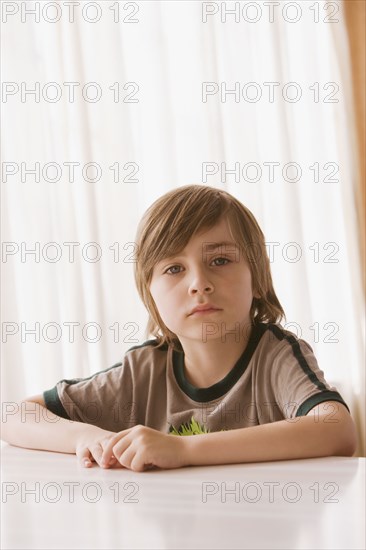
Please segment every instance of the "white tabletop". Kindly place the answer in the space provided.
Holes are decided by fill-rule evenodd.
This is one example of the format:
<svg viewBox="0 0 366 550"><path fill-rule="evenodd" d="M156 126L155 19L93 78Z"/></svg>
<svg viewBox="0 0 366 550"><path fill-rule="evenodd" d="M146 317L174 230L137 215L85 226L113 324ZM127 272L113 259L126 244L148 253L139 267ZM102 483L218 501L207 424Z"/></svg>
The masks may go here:
<svg viewBox="0 0 366 550"><path fill-rule="evenodd" d="M79 466L74 455L22 449L5 444L2 448L2 519L1 549L236 549L365 549L365 458L336 457L224 466L192 467L173 470L154 470L138 473L125 469L101 469L96 464L88 470Z"/></svg>

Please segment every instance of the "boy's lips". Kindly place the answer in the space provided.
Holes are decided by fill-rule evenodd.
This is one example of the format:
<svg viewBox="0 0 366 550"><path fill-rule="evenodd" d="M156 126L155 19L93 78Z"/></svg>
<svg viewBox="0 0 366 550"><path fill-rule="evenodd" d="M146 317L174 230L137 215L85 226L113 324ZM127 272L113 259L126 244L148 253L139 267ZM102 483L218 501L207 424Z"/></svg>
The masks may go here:
<svg viewBox="0 0 366 550"><path fill-rule="evenodd" d="M213 304L207 303L203 304L201 304L194 307L189 314L190 315L192 315L196 313L207 313L215 311L219 311L222 310Z"/></svg>

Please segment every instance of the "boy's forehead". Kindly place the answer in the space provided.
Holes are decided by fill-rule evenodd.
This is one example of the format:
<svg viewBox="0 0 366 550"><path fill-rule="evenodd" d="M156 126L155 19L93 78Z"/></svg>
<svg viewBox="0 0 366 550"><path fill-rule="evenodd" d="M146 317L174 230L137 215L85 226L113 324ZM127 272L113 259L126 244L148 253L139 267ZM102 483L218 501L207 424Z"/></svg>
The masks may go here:
<svg viewBox="0 0 366 550"><path fill-rule="evenodd" d="M211 252L217 252L224 253L237 252L240 247L232 238L230 235L214 234L208 235L206 234L203 236L192 237L186 246L179 252L169 255L170 258L177 256L183 256L189 254L207 254Z"/></svg>
<svg viewBox="0 0 366 550"><path fill-rule="evenodd" d="M203 249L207 251L215 250L217 248L222 248L229 247L234 248L238 246L231 234L228 226L225 220L222 221L209 229L192 236L190 240L186 245L185 250L190 248L193 249Z"/></svg>
<svg viewBox="0 0 366 550"><path fill-rule="evenodd" d="M212 252L229 254L230 252L235 253L236 257L240 254L240 247L231 232L229 225L225 219L220 220L222 221L216 223L213 227L201 230L200 232L193 235L183 249L174 251L170 251L162 258L157 263L159 264L167 260L171 260L178 257L190 255L201 255L204 257Z"/></svg>

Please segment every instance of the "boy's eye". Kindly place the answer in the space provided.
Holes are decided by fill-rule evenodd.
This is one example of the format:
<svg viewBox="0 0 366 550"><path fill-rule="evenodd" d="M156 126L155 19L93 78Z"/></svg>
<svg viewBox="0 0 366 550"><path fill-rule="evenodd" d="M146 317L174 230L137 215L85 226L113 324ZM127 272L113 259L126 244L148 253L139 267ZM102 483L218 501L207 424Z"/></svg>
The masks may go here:
<svg viewBox="0 0 366 550"><path fill-rule="evenodd" d="M230 262L231 261L226 258L220 257L217 258L212 261L223 260L226 262ZM217 264L220 265L227 265L225 264Z"/></svg>
<svg viewBox="0 0 366 550"><path fill-rule="evenodd" d="M178 265L174 265L170 267L163 273L166 273L170 275L178 274L179 272L180 271L176 271L168 273L169 271L174 269L175 268L179 268L180 266ZM229 262L231 261L226 258L220 257L213 259L212 262L216 262L218 260L222 260L225 262ZM225 263L220 263L215 265L218 267L225 265L228 265Z"/></svg>
<svg viewBox="0 0 366 550"><path fill-rule="evenodd" d="M172 274L174 275L175 274L179 272L169 273L168 273L169 271L180 266L176 265L174 266L172 266L165 271L165 273Z"/></svg>

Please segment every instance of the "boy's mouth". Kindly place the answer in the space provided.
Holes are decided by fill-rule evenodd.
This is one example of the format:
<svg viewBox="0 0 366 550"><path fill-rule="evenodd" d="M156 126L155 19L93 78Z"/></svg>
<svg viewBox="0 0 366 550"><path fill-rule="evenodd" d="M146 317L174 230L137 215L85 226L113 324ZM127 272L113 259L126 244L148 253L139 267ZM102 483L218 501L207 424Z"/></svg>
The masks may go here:
<svg viewBox="0 0 366 550"><path fill-rule="evenodd" d="M204 314L211 313L217 311L221 311L221 309L214 305L209 303L205 303L207 304L201 304L194 307L191 311L189 315L200 314Z"/></svg>

